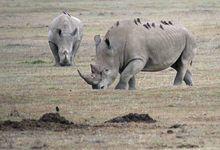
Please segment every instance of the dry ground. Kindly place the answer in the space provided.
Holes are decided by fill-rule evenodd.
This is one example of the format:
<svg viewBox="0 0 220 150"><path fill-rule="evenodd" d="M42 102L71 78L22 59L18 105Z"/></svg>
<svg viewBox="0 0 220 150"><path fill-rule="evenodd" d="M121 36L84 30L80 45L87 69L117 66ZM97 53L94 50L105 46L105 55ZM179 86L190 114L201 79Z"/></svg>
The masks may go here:
<svg viewBox="0 0 220 150"><path fill-rule="evenodd" d="M56 1L50 0L0 0L0 7L0 120L20 120L24 118L33 118L37 119L44 113L53 111L56 106L60 107L60 114L75 122L94 125L99 124L113 117L130 113L147 113L159 122L152 124L138 124L132 123L127 125L109 126L100 128L74 129L60 132L50 131L0 131L0 149L28 149L32 148L55 149L135 149L176 149L180 148L215 149L220 149L220 42L220 0L187 0L179 1L171 0L167 1L161 0L153 1L137 0L139 1L129 0L118 1L110 0L83 0L79 1L69 0ZM112 85L109 90L97 91L93 90L81 80L76 71L76 67L54 67L52 55L48 47L47 36L48 26L53 17L57 16L62 10L67 10L73 15L80 18L85 23L85 30L82 43L76 58L77 67L85 72L89 72L89 64L93 62L95 53L93 38L95 34L104 35L108 28L118 20L139 17L146 20L176 20L182 23L195 34L198 45L198 51L192 69L195 86L191 87L182 86L172 87L175 71L170 69L155 73L138 73L137 78L137 91L114 91ZM177 123L183 125L169 132L169 127ZM10 115L14 110L18 111L19 115Z"/></svg>

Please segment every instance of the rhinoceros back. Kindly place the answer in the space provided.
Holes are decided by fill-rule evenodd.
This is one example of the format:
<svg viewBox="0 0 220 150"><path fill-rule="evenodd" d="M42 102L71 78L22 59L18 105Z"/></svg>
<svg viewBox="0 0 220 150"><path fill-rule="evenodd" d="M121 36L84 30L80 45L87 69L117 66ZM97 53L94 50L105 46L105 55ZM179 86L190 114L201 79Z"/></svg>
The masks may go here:
<svg viewBox="0 0 220 150"><path fill-rule="evenodd" d="M147 33L146 40L146 49L148 57L147 63L144 69L144 70L149 71L157 71L165 69L169 67L177 61L181 54L184 50L186 46L186 44L187 32L181 28L177 26L164 26L163 29L159 28L152 29L152 30Z"/></svg>
<svg viewBox="0 0 220 150"><path fill-rule="evenodd" d="M125 41L121 44L126 43L124 48L121 52L121 57L124 65L135 59L141 59L146 61L146 65L143 71L157 71L165 69L169 67L176 62L185 48L187 43L186 44L187 38L191 41L193 40L188 38L190 37L193 38L185 28L180 25L162 25L159 23L154 23L153 27L151 22L150 24L151 26L147 28L143 25L145 24L132 21L123 21L116 24L119 26L113 26L108 34L114 37L115 41L123 41L119 36L114 35L123 35L124 40Z"/></svg>

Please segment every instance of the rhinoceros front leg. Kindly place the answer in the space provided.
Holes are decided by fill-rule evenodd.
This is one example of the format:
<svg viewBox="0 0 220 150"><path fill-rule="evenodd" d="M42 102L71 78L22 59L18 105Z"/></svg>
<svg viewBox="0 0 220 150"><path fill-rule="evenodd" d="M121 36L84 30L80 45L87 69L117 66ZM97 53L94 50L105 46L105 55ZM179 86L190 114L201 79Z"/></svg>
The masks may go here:
<svg viewBox="0 0 220 150"><path fill-rule="evenodd" d="M49 40L49 45L55 59L55 66L59 66L60 64L59 65L60 57L59 59L58 49L57 45L50 41Z"/></svg>
<svg viewBox="0 0 220 150"><path fill-rule="evenodd" d="M135 84L134 75L141 71L144 67L146 63L142 60L140 59L136 59L132 61L131 61L123 71L120 76L120 78L119 82L115 88L116 89L127 89L129 84L129 89L133 89L135 86Z"/></svg>
<svg viewBox="0 0 220 150"><path fill-rule="evenodd" d="M72 52L72 54L70 59L73 64L74 64L76 63L72 60L75 60L72 58L75 58L75 56L79 48L81 41L77 41L73 47Z"/></svg>

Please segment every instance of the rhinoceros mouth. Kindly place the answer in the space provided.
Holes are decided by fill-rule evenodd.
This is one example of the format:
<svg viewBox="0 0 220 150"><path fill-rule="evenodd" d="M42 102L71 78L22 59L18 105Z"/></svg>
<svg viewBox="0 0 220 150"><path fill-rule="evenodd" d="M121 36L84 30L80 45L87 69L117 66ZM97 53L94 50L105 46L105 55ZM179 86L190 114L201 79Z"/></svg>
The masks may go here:
<svg viewBox="0 0 220 150"><path fill-rule="evenodd" d="M66 55L65 54L65 58L62 60L60 60L60 65L63 66L71 66L72 65L70 61L68 59Z"/></svg>
<svg viewBox="0 0 220 150"><path fill-rule="evenodd" d="M60 65L63 66L71 66L72 65L66 58L64 61L60 62Z"/></svg>
<svg viewBox="0 0 220 150"><path fill-rule="evenodd" d="M105 86L93 85L92 84L92 89L105 89Z"/></svg>
<svg viewBox="0 0 220 150"><path fill-rule="evenodd" d="M69 63L60 63L61 66L71 66L71 64Z"/></svg>
<svg viewBox="0 0 220 150"><path fill-rule="evenodd" d="M92 85L92 89L104 89L104 86L100 87L99 85Z"/></svg>

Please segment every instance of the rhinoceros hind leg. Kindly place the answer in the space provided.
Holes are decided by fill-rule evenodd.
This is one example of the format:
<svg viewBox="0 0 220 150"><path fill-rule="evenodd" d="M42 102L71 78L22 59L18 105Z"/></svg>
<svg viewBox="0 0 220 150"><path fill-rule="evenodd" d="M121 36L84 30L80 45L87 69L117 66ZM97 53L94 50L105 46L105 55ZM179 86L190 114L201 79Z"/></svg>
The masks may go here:
<svg viewBox="0 0 220 150"><path fill-rule="evenodd" d="M186 84L186 85L193 86L192 75L190 71L188 70L187 70L185 75L184 80Z"/></svg>
<svg viewBox="0 0 220 150"><path fill-rule="evenodd" d="M55 59L55 66L60 66L59 62L60 60L58 52L58 48L57 45L52 42L49 41L49 45Z"/></svg>
<svg viewBox="0 0 220 150"><path fill-rule="evenodd" d="M190 69L187 69L189 65L189 61L188 61L184 63L181 58L181 55L180 58L176 61L177 62L170 67L174 68L177 72L174 82L174 85L178 85L182 84L183 79L184 81L187 85L191 86L193 85L192 80L192 76L190 71L188 70Z"/></svg>
<svg viewBox="0 0 220 150"><path fill-rule="evenodd" d="M133 76L129 81L129 90L136 90L135 83L135 76Z"/></svg>
<svg viewBox="0 0 220 150"><path fill-rule="evenodd" d="M195 55L196 49L193 42L192 38L189 36L187 39L186 46L182 53L176 62L172 67L175 69L176 69L177 73L176 77L174 81L174 85L179 85L184 80L187 85L192 86L192 76L188 68L192 61Z"/></svg>
<svg viewBox="0 0 220 150"><path fill-rule="evenodd" d="M181 85L186 73L187 68L185 66L181 66L178 70L174 81L174 85Z"/></svg>
<svg viewBox="0 0 220 150"><path fill-rule="evenodd" d="M146 63L147 62L142 61L144 60L138 59L134 59L136 60L131 61L122 72L120 77L120 81L119 82L115 88L116 89L127 89L129 84L129 82L132 77L143 69ZM133 80L132 82L133 78L131 81L132 84Z"/></svg>

